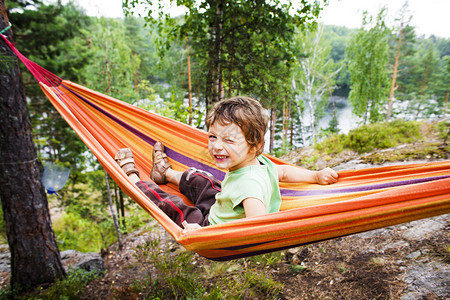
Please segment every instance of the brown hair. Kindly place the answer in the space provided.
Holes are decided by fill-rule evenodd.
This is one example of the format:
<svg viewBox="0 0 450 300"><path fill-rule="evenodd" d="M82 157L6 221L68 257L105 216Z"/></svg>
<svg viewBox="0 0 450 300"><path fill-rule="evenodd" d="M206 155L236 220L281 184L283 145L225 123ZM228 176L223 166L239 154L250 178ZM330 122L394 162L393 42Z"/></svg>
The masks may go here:
<svg viewBox="0 0 450 300"><path fill-rule="evenodd" d="M260 155L263 151L264 147L264 137L268 124L268 116L266 111L257 100L248 97L239 96L228 99L222 100L216 103L206 117L206 125L209 129L216 121L223 125L233 123L240 127L244 135L246 140L250 147L259 147L256 152L256 156Z"/></svg>

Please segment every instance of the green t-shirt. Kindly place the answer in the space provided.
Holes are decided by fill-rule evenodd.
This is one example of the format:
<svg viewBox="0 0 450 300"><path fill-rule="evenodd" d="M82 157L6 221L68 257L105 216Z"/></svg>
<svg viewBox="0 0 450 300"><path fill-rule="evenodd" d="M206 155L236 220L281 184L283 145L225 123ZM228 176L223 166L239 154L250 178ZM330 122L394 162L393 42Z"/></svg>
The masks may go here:
<svg viewBox="0 0 450 300"><path fill-rule="evenodd" d="M267 213L278 212L281 204L281 197L278 182L278 173L275 164L262 155L257 158L260 164L248 166L234 171L228 172L222 182L222 189L216 196L216 203L210 208L209 221L210 224L217 224L234 220L245 218L245 211L241 202L247 198L257 198L263 202Z"/></svg>

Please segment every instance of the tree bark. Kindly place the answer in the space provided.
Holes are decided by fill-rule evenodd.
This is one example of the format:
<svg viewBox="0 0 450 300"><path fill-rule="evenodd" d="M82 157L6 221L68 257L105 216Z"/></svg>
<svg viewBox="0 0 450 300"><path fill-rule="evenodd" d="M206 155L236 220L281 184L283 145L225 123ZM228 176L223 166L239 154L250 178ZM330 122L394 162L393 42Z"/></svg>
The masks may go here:
<svg viewBox="0 0 450 300"><path fill-rule="evenodd" d="M187 37L186 41L187 57L188 79L188 89L189 109L189 125L192 126L193 120L192 100L192 95L191 76L190 56L189 49L189 40Z"/></svg>
<svg viewBox="0 0 450 300"><path fill-rule="evenodd" d="M11 254L11 289L30 289L42 284L49 283L65 275L51 223L47 199L44 188L41 182L41 174L42 166L37 157L36 148L33 141L27 107L17 59L13 53L0 38L0 56L3 60L0 72L0 195L5 222L9 247ZM0 29L6 28L8 22L5 0L0 0ZM8 29L5 33L11 41L12 32Z"/></svg>
<svg viewBox="0 0 450 300"><path fill-rule="evenodd" d="M276 112L275 108L273 108L271 109L270 128L270 138L269 153L272 154L273 154L274 149L275 131L276 116Z"/></svg>
<svg viewBox="0 0 450 300"><path fill-rule="evenodd" d="M207 77L206 90L205 97L206 95L206 105L208 111L217 102L224 98L223 82L222 73L221 60L223 44L223 28L224 4L224 0L218 0L214 3L216 6L216 13L214 22L211 26L210 31L214 38L214 44L209 54L210 60L210 64L208 73Z"/></svg>
<svg viewBox="0 0 450 300"><path fill-rule="evenodd" d="M390 93L389 100L388 104L387 119L390 119L392 112L392 108L394 95L396 88L397 90L397 86L396 82L399 64L400 53L402 40L403 32L403 22L400 27L400 31L398 40L396 57L395 59L394 68Z"/></svg>
<svg viewBox="0 0 450 300"><path fill-rule="evenodd" d="M109 182L108 176L109 178L109 176L105 169L104 170L105 176L105 180L107 192L108 200L113 220L117 235L118 239L118 242L119 250L122 250L123 246L122 241L120 227L117 219L117 215L114 209L111 193Z"/></svg>

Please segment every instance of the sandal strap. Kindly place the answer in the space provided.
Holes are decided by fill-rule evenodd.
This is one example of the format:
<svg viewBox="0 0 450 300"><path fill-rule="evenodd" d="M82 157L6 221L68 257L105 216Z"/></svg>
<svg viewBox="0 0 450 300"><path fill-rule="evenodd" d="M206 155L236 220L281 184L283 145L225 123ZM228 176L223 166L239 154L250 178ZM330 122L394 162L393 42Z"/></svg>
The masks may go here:
<svg viewBox="0 0 450 300"><path fill-rule="evenodd" d="M132 157L128 157L130 158L127 158L119 160L119 166L121 167L125 165L130 163L134 164L135 163L133 158Z"/></svg>

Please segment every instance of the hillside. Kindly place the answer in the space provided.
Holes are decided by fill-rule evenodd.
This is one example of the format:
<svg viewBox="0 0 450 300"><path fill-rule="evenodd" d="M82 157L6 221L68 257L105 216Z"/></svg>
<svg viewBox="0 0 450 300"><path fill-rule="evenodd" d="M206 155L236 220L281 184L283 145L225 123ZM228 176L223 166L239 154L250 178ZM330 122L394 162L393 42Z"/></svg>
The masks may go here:
<svg viewBox="0 0 450 300"><path fill-rule="evenodd" d="M450 214L439 216L312 244L284 251L228 262L214 262L184 250L157 222L151 221L144 227L124 237L124 248L119 251L116 243L112 245L102 255L106 271L88 284L71 292L75 296L70 299L278 299L429 299L447 299L450 295L448 287L450 283ZM362 168L392 164L399 164L445 160L449 160L449 146L433 132L422 127L423 139L413 143L362 154L350 151L344 151L338 155L330 156L322 155L315 161L307 160L308 157L316 155L313 147L290 152L284 159L308 168L319 169L325 166L330 166L337 170ZM58 296L42 291L39 299L60 298L67 295L69 288L58 288ZM10 273L0 273L0 283L6 287Z"/></svg>

